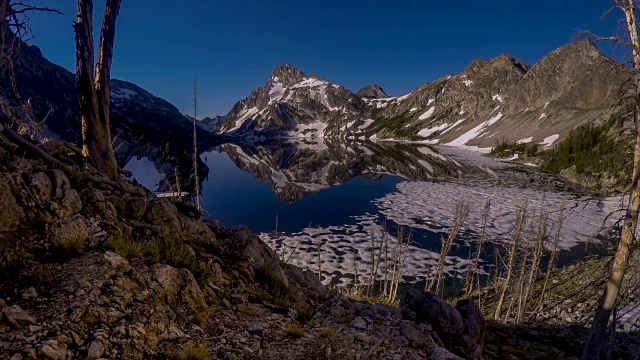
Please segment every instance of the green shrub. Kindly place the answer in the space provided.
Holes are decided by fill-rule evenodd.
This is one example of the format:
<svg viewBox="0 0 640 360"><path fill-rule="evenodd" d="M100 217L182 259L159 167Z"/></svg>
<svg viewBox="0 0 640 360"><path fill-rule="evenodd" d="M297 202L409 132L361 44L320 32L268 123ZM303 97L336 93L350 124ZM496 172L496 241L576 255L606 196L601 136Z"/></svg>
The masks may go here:
<svg viewBox="0 0 640 360"><path fill-rule="evenodd" d="M210 358L210 354L207 348L203 346L196 345L189 343L183 348L183 360L206 360Z"/></svg>
<svg viewBox="0 0 640 360"><path fill-rule="evenodd" d="M278 276L275 270L267 265L265 264L257 269L255 273L256 280L259 284L260 288L266 293L267 298L262 300L271 302L275 305L283 307L291 307L296 300L296 296L295 291Z"/></svg>
<svg viewBox="0 0 640 360"><path fill-rule="evenodd" d="M508 157L512 156L516 154L520 154L529 157L535 157L538 153L538 144L515 143L511 143L506 140L501 140L503 141L498 141L491 151L490 154L497 157Z"/></svg>
<svg viewBox="0 0 640 360"><path fill-rule="evenodd" d="M15 264L19 259L21 255L21 251L18 240L0 239L0 270L8 268Z"/></svg>
<svg viewBox="0 0 640 360"><path fill-rule="evenodd" d="M623 174L619 181L626 181L632 173L633 154L625 150L624 143L616 142L609 133L612 121L599 125L584 125L576 128L570 132L566 138L553 149L543 153L543 159L542 170L557 174L566 168L574 167L577 174L588 176L599 173L619 173Z"/></svg>
<svg viewBox="0 0 640 360"><path fill-rule="evenodd" d="M203 285L208 283L213 276L213 272L201 263L198 260L192 249L177 238L171 237L165 237L149 243L146 249L146 256L149 261L156 263L163 263L178 268L186 268L192 273L199 284Z"/></svg>
<svg viewBox="0 0 640 360"><path fill-rule="evenodd" d="M94 184L93 180L89 178L86 174L78 170L68 167L65 171L70 183L71 188L78 189L94 189Z"/></svg>

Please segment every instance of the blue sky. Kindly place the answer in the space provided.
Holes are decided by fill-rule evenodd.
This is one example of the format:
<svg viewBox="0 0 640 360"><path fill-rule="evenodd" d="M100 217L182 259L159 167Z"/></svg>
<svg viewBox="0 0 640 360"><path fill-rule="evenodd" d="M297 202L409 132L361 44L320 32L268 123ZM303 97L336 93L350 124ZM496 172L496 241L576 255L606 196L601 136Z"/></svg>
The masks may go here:
<svg viewBox="0 0 640 360"><path fill-rule="evenodd" d="M123 0L117 30L112 76L135 83L175 104L181 111L190 113L193 76L197 76L199 87L199 115L208 116L227 113L236 101L246 97L254 88L264 85L273 69L280 63L291 63L308 74L312 73L354 91L367 84L378 83L391 95L400 95L447 74L461 72L473 59L494 57L505 51L531 65L557 47L570 42L581 28L608 35L616 30L619 15L616 11L603 21L599 17L609 6L609 0L542 0L531 2L511 0L460 1L412 0L383 1L327 0L322 1L288 0ZM30 21L36 38L31 42L39 47L48 59L73 71L75 58L72 24L75 17L75 1L59 0L48 3L57 3L65 15L35 14ZM99 32L104 0L95 0L95 32Z"/></svg>

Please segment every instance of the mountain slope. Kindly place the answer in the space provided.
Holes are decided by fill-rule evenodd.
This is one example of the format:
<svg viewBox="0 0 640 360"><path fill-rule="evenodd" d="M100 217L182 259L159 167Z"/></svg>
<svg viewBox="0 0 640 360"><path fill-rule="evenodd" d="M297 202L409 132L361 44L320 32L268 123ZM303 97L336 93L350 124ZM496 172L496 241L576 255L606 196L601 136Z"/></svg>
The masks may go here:
<svg viewBox="0 0 640 360"><path fill-rule="evenodd" d="M480 149L490 148L499 140L540 143L544 147L548 147L578 125L607 117L617 105L625 83L631 76L630 71L606 57L588 38L559 48L541 59L532 67L505 53L488 60L475 60L462 73L449 75L427 84L403 96L388 97L378 85L366 86L355 94L342 87L313 76L307 76L291 65L279 65L265 85L255 90L245 99L238 102L227 116L220 131L232 136L261 140L277 137L330 137L368 139L418 140L447 145Z"/></svg>
<svg viewBox="0 0 640 360"><path fill-rule="evenodd" d="M17 41L19 50L13 56L17 88L21 97L32 104L36 121L46 119L42 125L44 136L66 140L79 143L81 129L75 78L75 74L47 60L36 46L26 44L9 34L7 42ZM182 139L192 137L191 124L174 105L129 82L112 79L110 100L111 106L111 131L113 136L131 142L136 142L144 136L147 140L152 139L165 142L175 139L178 133ZM12 88L8 67L3 67L0 77L0 89L2 89L2 97L14 105L18 104ZM201 134L203 140L211 137L210 133L203 130ZM187 139L186 143L193 142ZM2 122L8 121L3 118Z"/></svg>

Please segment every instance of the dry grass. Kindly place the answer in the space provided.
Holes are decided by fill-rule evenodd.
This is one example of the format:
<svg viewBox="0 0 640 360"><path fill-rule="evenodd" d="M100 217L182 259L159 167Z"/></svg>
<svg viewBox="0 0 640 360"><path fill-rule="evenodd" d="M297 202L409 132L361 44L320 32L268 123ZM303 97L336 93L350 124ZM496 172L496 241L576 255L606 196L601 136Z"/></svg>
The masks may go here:
<svg viewBox="0 0 640 360"><path fill-rule="evenodd" d="M299 325L293 324L289 324L286 329L285 332L287 336L294 338L298 338L302 337L303 333L302 329Z"/></svg>
<svg viewBox="0 0 640 360"><path fill-rule="evenodd" d="M133 241L132 239L119 236L112 236L107 240L106 245L108 248L124 258L130 259L132 258L143 257L145 250L145 244Z"/></svg>
<svg viewBox="0 0 640 360"><path fill-rule="evenodd" d="M334 335L334 329L331 327L325 327L320 330L319 335L324 338L332 338Z"/></svg>
<svg viewBox="0 0 640 360"><path fill-rule="evenodd" d="M88 232L84 226L77 225L69 227L65 232L63 232L56 242L55 245L63 249L66 253L71 254L79 254L83 252L84 248L84 243L88 237Z"/></svg>
<svg viewBox="0 0 640 360"><path fill-rule="evenodd" d="M199 345L195 345L191 343L188 343L183 350L183 360L205 360L210 359L210 354L207 348L203 346Z"/></svg>

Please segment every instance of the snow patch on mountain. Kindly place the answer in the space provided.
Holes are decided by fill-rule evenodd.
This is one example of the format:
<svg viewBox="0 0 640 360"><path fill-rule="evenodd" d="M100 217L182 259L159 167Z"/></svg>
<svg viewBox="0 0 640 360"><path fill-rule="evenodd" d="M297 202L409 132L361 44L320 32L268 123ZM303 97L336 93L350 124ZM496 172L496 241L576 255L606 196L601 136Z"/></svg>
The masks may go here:
<svg viewBox="0 0 640 360"><path fill-rule="evenodd" d="M138 94L136 91L134 91L124 88L119 88L112 91L111 90L110 97L112 100L117 99L117 100L130 99L134 96Z"/></svg>
<svg viewBox="0 0 640 360"><path fill-rule="evenodd" d="M560 136L559 134L554 134L543 139L543 141L538 144L542 145L546 148L551 146Z"/></svg>
<svg viewBox="0 0 640 360"><path fill-rule="evenodd" d="M441 134L445 134L445 133L461 124L465 119L464 118L459 120L458 120L452 125L443 131Z"/></svg>
<svg viewBox="0 0 640 360"><path fill-rule="evenodd" d="M446 144L450 146L465 147L466 143L475 138L481 135L485 128L493 124L502 118L502 113L500 112L495 116L488 120L478 125L472 129L468 131L456 139ZM477 150L484 151L477 148Z"/></svg>
<svg viewBox="0 0 640 360"><path fill-rule="evenodd" d="M418 132L418 136L424 137L428 137L434 133L445 129L450 125L446 123L430 128L427 128L423 129Z"/></svg>
<svg viewBox="0 0 640 360"><path fill-rule="evenodd" d="M435 107L430 107L426 112L419 116L418 120L424 120L428 118L433 115L434 111L435 111Z"/></svg>
<svg viewBox="0 0 640 360"><path fill-rule="evenodd" d="M291 134L295 137L310 138L324 138L324 131L328 125L322 122L315 122L310 124L297 124L295 131Z"/></svg>
<svg viewBox="0 0 640 360"><path fill-rule="evenodd" d="M362 130L366 129L367 127L371 125L374 121L373 119L367 119L365 120L364 120L362 125L359 126L359 129Z"/></svg>

